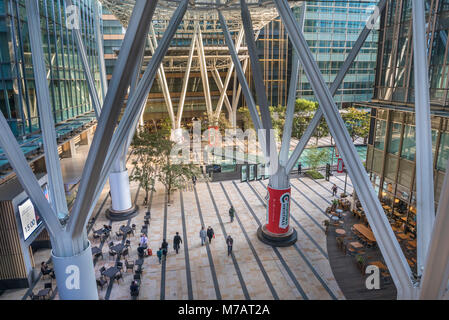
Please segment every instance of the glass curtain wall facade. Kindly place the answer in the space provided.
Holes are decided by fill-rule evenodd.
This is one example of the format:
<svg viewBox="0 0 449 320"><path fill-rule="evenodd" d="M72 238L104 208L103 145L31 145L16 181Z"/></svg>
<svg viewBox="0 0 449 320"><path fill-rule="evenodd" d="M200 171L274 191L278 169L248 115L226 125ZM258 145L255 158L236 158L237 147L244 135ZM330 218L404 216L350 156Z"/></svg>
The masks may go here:
<svg viewBox="0 0 449 320"><path fill-rule="evenodd" d="M291 46L289 46L287 33L283 24L278 17L262 28L256 43L259 55L259 60L263 69L264 79L269 106L287 105L288 89L291 72ZM249 68L249 79L251 79L251 68ZM254 85L251 80L250 85Z"/></svg>
<svg viewBox="0 0 449 320"><path fill-rule="evenodd" d="M390 0L381 18L379 46L379 54L377 60L376 84L373 102L358 105L371 108L371 125L366 165L373 184L387 210L407 221L410 229L414 231L416 208L415 179L416 153L414 99L413 54L413 33L411 0ZM432 140L435 194L435 207L437 207L446 167L449 159L449 107L447 99L448 86L447 65L449 18L449 1L433 1L426 1L426 18L428 22L427 34L430 83Z"/></svg>
<svg viewBox="0 0 449 320"><path fill-rule="evenodd" d="M306 40L327 84L331 85L344 61L372 13L377 0L369 1L306 1L303 6L292 9L299 22L304 9L304 22L303 29ZM348 106L353 102L368 101L373 97L378 35L377 30L373 30L368 37L357 58L334 97L337 106L342 107ZM315 101L314 95L305 73L301 70L299 79L298 92L298 97Z"/></svg>
<svg viewBox="0 0 449 320"><path fill-rule="evenodd" d="M25 5L25 0L0 0L0 108L10 125L14 133L20 140L31 134L39 133L40 129L30 45ZM43 46L54 118L56 125L92 111L92 106L89 95L85 76L75 44L72 30L66 28L67 13L64 1L58 0L39 0ZM100 90L98 54L94 28L94 5L98 5L98 1L80 0L74 1L80 10L80 26L90 65L100 97Z"/></svg>

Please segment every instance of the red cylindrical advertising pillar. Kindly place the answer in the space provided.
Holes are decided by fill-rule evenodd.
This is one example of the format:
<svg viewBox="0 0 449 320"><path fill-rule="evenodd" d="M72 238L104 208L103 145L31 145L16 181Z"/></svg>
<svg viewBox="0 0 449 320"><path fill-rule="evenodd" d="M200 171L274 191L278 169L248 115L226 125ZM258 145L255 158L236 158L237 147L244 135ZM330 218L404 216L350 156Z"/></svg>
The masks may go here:
<svg viewBox="0 0 449 320"><path fill-rule="evenodd" d="M267 211L266 224L259 228L257 233L260 240L265 243L274 246L286 246L293 245L297 239L297 232L289 225L290 215L290 206L291 188L281 189L275 189L269 186L268 187L268 198Z"/></svg>

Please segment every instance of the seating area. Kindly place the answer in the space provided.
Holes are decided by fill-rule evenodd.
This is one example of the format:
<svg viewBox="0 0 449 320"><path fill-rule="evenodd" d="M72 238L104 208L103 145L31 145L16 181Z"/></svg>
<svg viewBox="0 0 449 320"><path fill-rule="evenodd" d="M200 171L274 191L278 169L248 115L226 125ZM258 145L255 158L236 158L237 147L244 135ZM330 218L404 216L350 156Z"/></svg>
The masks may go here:
<svg viewBox="0 0 449 320"><path fill-rule="evenodd" d="M339 283L340 287L348 286L348 290L364 290L365 272L367 266L372 265L378 266L381 274L381 286L386 288L390 286L394 287L391 276L379 250L373 233L368 224L362 209L358 208L351 211L351 203L348 199L344 198L333 201L332 206L326 209L330 215L330 219L324 222L325 227L327 224L328 248L330 255L334 254L335 258L339 260L333 264L331 260L331 266L339 270L333 270L338 282L338 274L341 273L341 282L347 282L347 285ZM351 278L348 274L350 269L348 265L349 262L354 273L352 277L359 278L359 282L353 280L349 281ZM336 251L332 252L332 246L329 242L335 243ZM361 288L356 288L358 283Z"/></svg>
<svg viewBox="0 0 449 320"><path fill-rule="evenodd" d="M97 230L93 229L93 236L95 241L98 241L96 246L92 247L92 254L94 258L104 260L103 251L107 253L109 258L98 271L98 276L96 280L97 285L101 291L109 286L111 282L115 281L118 283L122 282L124 278L124 273L133 273L133 279L130 286L130 295L133 300L137 299L139 295L141 282L141 276L144 270L143 266L144 258L150 256L152 251L146 247L140 247L140 243L132 243L128 236L134 236L137 225L133 223L131 226L125 225L121 225L117 231L113 232L111 226L105 225ZM145 223L142 227L148 227L150 212L146 212ZM136 253L138 258L134 260L130 258L131 254L133 257ZM93 227L96 221L91 221ZM131 252L132 248L136 248L134 252ZM107 249L102 249L106 246Z"/></svg>

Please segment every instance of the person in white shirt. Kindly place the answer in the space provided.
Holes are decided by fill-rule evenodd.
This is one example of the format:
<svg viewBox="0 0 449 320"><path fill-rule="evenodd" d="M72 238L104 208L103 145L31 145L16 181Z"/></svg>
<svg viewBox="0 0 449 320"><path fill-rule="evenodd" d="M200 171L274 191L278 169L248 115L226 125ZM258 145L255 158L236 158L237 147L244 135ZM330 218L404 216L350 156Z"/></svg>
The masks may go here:
<svg viewBox="0 0 449 320"><path fill-rule="evenodd" d="M147 247L148 239L146 235L144 234L142 234L140 240L140 246L143 247Z"/></svg>

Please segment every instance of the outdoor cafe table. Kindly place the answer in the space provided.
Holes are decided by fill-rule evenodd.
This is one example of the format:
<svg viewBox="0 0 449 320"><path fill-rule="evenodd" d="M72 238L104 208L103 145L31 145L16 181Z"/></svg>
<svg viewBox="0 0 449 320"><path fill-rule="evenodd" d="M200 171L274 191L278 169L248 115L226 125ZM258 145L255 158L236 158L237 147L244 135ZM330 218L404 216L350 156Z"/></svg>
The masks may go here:
<svg viewBox="0 0 449 320"><path fill-rule="evenodd" d="M103 272L103 276L104 275L110 278L110 279L114 278L116 274L120 271L118 267L114 266L115 267L111 267L107 269L107 270Z"/></svg>
<svg viewBox="0 0 449 320"><path fill-rule="evenodd" d="M102 250L100 248L96 247L92 247L92 255L96 255L102 253Z"/></svg>
<svg viewBox="0 0 449 320"><path fill-rule="evenodd" d="M38 297L42 297L42 298L47 296L49 294L50 290L50 288L44 288L46 289L41 289L37 294Z"/></svg>
<svg viewBox="0 0 449 320"><path fill-rule="evenodd" d="M144 261L141 257L140 259L138 259L135 261L135 265L139 266L143 266L141 265L145 262Z"/></svg>
<svg viewBox="0 0 449 320"><path fill-rule="evenodd" d="M119 244L112 246L111 247L112 250L118 253L121 253L125 247L126 246L120 243Z"/></svg>
<svg viewBox="0 0 449 320"><path fill-rule="evenodd" d="M376 240L373 233L369 228L362 224L354 224L353 228L357 231L367 239L367 240L375 242Z"/></svg>
<svg viewBox="0 0 449 320"><path fill-rule="evenodd" d="M124 234L129 234L133 232L132 228L129 226L121 226L120 229Z"/></svg>

